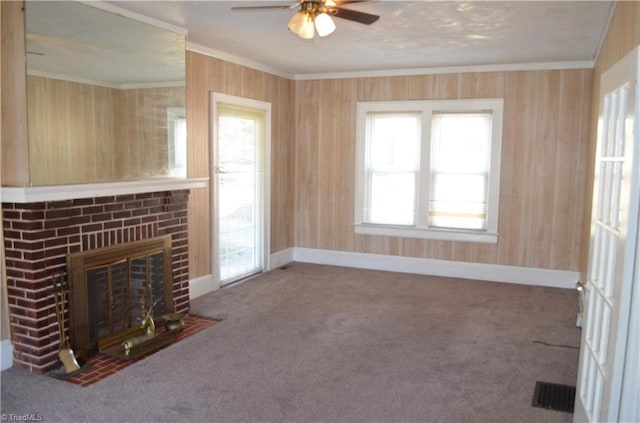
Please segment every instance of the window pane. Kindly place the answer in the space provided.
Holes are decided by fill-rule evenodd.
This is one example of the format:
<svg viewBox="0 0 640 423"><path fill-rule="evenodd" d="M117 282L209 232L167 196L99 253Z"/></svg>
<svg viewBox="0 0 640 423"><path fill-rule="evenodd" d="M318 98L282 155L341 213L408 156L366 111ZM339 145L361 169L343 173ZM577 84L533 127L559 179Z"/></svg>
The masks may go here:
<svg viewBox="0 0 640 423"><path fill-rule="evenodd" d="M487 228L487 189L491 148L491 113L438 113L433 115L431 158L431 189L429 201L429 226L481 230Z"/></svg>
<svg viewBox="0 0 640 423"><path fill-rule="evenodd" d="M482 114L470 113L452 113L448 114L438 113L433 115L432 122L432 170L437 172L478 173L485 173L489 171L491 132L491 113Z"/></svg>
<svg viewBox="0 0 640 423"><path fill-rule="evenodd" d="M410 225L414 224L415 209L415 189L416 173L373 173L371 176L371 181L369 219L368 223L404 225Z"/></svg>
<svg viewBox="0 0 640 423"><path fill-rule="evenodd" d="M368 173L366 192L367 203L365 207L365 219L368 223L402 225L413 225L415 220L416 192L416 183L419 164L420 140L420 113L368 113L367 118L368 125L367 154L366 168Z"/></svg>
<svg viewBox="0 0 640 423"><path fill-rule="evenodd" d="M414 171L418 169L420 134L420 114L404 114L376 113L369 115L369 122L368 165L372 170L385 171Z"/></svg>
<svg viewBox="0 0 640 423"><path fill-rule="evenodd" d="M486 175L456 174L433 174L432 200L441 201L451 201L463 203L486 203Z"/></svg>
<svg viewBox="0 0 640 423"><path fill-rule="evenodd" d="M446 174L444 175L434 175L433 180L432 197L430 202L429 217L430 226L451 228L486 229L486 212L487 208L486 197L486 177L482 175L472 175Z"/></svg>

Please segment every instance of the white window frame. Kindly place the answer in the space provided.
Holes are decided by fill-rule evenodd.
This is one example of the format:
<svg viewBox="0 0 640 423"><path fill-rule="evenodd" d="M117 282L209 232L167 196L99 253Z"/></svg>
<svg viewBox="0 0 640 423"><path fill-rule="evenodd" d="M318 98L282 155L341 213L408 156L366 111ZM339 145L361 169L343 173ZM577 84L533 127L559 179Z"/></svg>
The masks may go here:
<svg viewBox="0 0 640 423"><path fill-rule="evenodd" d="M503 122L503 110L504 102L502 98L482 99L430 100L357 102L357 131L355 189L354 227L357 234L390 236L412 238L487 243L498 243L498 224ZM491 157L488 186L487 227L483 230L437 228L428 226L427 210L429 198L429 170L431 143L431 119L434 113L451 112L456 113L465 112L474 113L492 111L492 120ZM376 112L388 112L395 113L406 112L421 113L420 173L418 178L417 195L418 218L415 225L407 226L365 223L365 183L366 179L365 160L367 141L367 114Z"/></svg>
<svg viewBox="0 0 640 423"><path fill-rule="evenodd" d="M187 151L186 138L184 145L178 146L175 137L176 125L176 121L181 120L186 120L186 114L185 107L177 106L179 107L167 107L167 141L168 163L168 176L173 177L187 177ZM180 159L182 155L182 164Z"/></svg>

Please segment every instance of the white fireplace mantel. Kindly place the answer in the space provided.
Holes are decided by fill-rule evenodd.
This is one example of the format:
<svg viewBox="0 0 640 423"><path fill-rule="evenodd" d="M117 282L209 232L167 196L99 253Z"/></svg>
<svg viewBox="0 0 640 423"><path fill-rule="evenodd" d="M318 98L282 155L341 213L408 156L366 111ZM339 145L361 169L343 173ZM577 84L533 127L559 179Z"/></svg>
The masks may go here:
<svg viewBox="0 0 640 423"><path fill-rule="evenodd" d="M118 182L88 184L58 185L30 187L0 187L0 201L8 203L30 203L48 201L58 201L75 199L144 193L199 188L207 188L209 184L209 178L163 178Z"/></svg>

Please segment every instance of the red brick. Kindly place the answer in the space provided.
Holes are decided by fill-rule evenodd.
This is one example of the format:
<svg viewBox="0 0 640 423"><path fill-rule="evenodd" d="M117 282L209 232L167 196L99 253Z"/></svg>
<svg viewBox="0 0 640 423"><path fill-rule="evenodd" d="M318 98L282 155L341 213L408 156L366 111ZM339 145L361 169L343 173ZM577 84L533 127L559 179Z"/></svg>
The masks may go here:
<svg viewBox="0 0 640 423"><path fill-rule="evenodd" d="M22 259L23 257L23 252L19 250L9 249L5 249L5 254L6 258L18 259Z"/></svg>
<svg viewBox="0 0 640 423"><path fill-rule="evenodd" d="M68 252L68 248L65 244L65 246L57 247L45 250L45 254L47 258L54 257L62 255L66 255Z"/></svg>
<svg viewBox="0 0 640 423"><path fill-rule="evenodd" d="M103 227L102 223L93 223L95 224L91 224L83 225L81 228L83 233L95 232L104 230L103 229Z"/></svg>
<svg viewBox="0 0 640 423"><path fill-rule="evenodd" d="M72 221L71 218L67 217L67 218L48 220L44 222L44 227L48 229L52 229L68 227L72 225Z"/></svg>
<svg viewBox="0 0 640 423"><path fill-rule="evenodd" d="M72 207L74 203L74 200L62 200L60 201L54 201L48 202L46 203L46 207L48 210L52 209L67 208Z"/></svg>
<svg viewBox="0 0 640 423"><path fill-rule="evenodd" d="M128 194L126 195L122 195L116 196L114 201L116 202L123 203L134 199L134 195L132 194Z"/></svg>
<svg viewBox="0 0 640 423"><path fill-rule="evenodd" d="M4 219L9 219L18 220L21 218L21 214L19 211L11 210L3 210L3 214L2 215Z"/></svg>
<svg viewBox="0 0 640 423"><path fill-rule="evenodd" d="M46 256L44 250L33 251L25 251L23 252L23 256L24 260L31 261L39 261L43 260Z"/></svg>
<svg viewBox="0 0 640 423"><path fill-rule="evenodd" d="M124 204L120 202L119 203L105 204L104 207L105 212L120 211L124 209Z"/></svg>
<svg viewBox="0 0 640 423"><path fill-rule="evenodd" d="M139 208L132 211L132 217L142 216L145 215L149 215L149 209L147 208Z"/></svg>
<svg viewBox="0 0 640 423"><path fill-rule="evenodd" d="M57 237L53 238L49 239L48 239L44 241L45 248L48 248L63 245L67 245L69 242L69 238L65 237Z"/></svg>
<svg viewBox="0 0 640 423"><path fill-rule="evenodd" d="M124 226L129 227L133 226L140 225L141 221L141 219L139 218L131 218L133 219L128 219L124 221Z"/></svg>
<svg viewBox="0 0 640 423"><path fill-rule="evenodd" d="M125 209L129 209L127 210L133 209L137 209L141 207L142 207L142 201L132 201L125 203Z"/></svg>
<svg viewBox="0 0 640 423"><path fill-rule="evenodd" d="M14 269L8 268L6 269L7 277L16 278L24 278L25 276L25 272L16 270Z"/></svg>
<svg viewBox="0 0 640 423"><path fill-rule="evenodd" d="M46 219L49 220L55 219L66 218L80 215L82 211L78 208L64 208L60 209L48 210L46 213Z"/></svg>
<svg viewBox="0 0 640 423"><path fill-rule="evenodd" d="M108 230L118 228L122 228L123 226L123 222L119 220L112 220L107 222L106 223L105 221L103 225L105 230Z"/></svg>
<svg viewBox="0 0 640 423"><path fill-rule="evenodd" d="M39 203L26 203L14 204L14 208L17 210L44 210L46 207L46 203L42 202L37 202Z"/></svg>
<svg viewBox="0 0 640 423"><path fill-rule="evenodd" d="M74 199L73 202L73 206L84 206L93 205L94 203L94 198L83 198L79 199Z"/></svg>
<svg viewBox="0 0 640 423"><path fill-rule="evenodd" d="M113 218L116 219L125 219L131 217L131 211L123 211L119 212L114 212L113 214Z"/></svg>
<svg viewBox="0 0 640 423"><path fill-rule="evenodd" d="M96 205L92 206L82 207L82 214L85 215L90 215L95 214L104 213L104 206L102 205Z"/></svg>
<svg viewBox="0 0 640 423"><path fill-rule="evenodd" d="M113 196L107 196L105 197L96 197L94 200L95 204L99 204L112 203L115 201L115 197Z"/></svg>
<svg viewBox="0 0 640 423"><path fill-rule="evenodd" d="M56 236L56 231L52 229L47 229L47 230L32 232L23 232L21 237L25 240L38 240L43 239L52 238Z"/></svg>
<svg viewBox="0 0 640 423"><path fill-rule="evenodd" d="M148 223L154 223L158 221L158 217L157 216L152 214L152 215L145 216L141 218L141 223L145 224Z"/></svg>
<svg viewBox="0 0 640 423"><path fill-rule="evenodd" d="M75 235L80 233L80 228L78 227L68 227L66 228L58 228L56 232L58 236L64 236Z"/></svg>
<svg viewBox="0 0 640 423"><path fill-rule="evenodd" d="M43 222L37 221L12 221L11 224L11 228L15 230L23 230L28 231L39 230L43 229Z"/></svg>

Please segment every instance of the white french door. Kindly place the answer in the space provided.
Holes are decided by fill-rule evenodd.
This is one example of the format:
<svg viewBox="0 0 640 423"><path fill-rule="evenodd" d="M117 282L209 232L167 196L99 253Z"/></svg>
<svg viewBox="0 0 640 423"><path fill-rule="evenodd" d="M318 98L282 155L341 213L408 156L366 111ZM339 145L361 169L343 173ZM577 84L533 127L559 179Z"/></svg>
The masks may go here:
<svg viewBox="0 0 640 423"><path fill-rule="evenodd" d="M216 93L212 93L212 150L213 154L212 189L213 266L214 282L220 287L264 270L268 269L269 247L269 163L270 103Z"/></svg>
<svg viewBox="0 0 640 423"><path fill-rule="evenodd" d="M638 381L629 380L631 365L640 359L634 355L634 337L629 337L629 331L639 331L640 325L629 318L638 311L631 299L640 287L637 276L638 228L640 189L640 139L638 132L638 48L602 75L601 83L598 137L595 166L589 265L586 292L587 303L585 328L582 335L581 352L575 404L574 421L601 422L614 422L630 412L633 405L625 398L632 398L634 403L638 402Z"/></svg>

